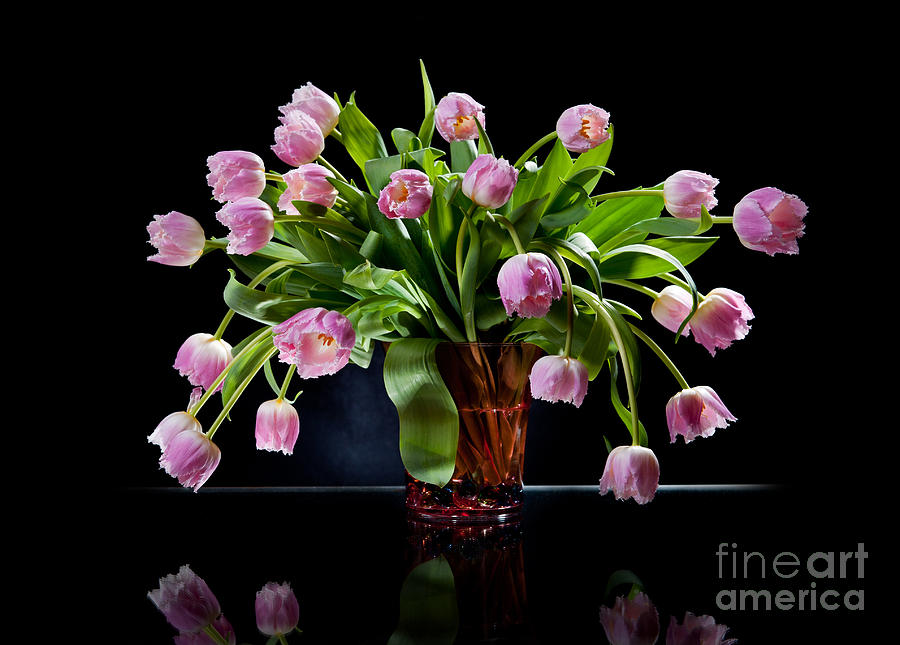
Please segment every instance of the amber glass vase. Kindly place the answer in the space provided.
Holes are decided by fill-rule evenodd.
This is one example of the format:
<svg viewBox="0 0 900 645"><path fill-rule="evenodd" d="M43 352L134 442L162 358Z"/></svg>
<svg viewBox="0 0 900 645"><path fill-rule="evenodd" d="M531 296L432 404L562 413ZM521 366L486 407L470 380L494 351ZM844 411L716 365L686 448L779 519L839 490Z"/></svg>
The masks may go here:
<svg viewBox="0 0 900 645"><path fill-rule="evenodd" d="M523 500L523 464L530 397L529 372L542 351L538 346L525 343L448 343L438 345L436 356L439 370L456 404L459 416L459 433L455 471L450 482L443 487L424 483L407 474L407 507L413 514L425 519L459 522L492 522L503 521L520 512Z"/></svg>

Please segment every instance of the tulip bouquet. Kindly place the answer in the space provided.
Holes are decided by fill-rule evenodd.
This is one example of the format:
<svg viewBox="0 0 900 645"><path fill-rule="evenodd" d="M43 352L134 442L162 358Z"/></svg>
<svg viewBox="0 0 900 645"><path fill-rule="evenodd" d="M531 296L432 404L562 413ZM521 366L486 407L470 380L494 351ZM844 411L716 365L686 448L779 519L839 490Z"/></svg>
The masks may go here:
<svg viewBox="0 0 900 645"><path fill-rule="evenodd" d="M196 490L211 476L221 457L213 437L252 379L263 372L275 396L258 407L255 432L258 449L291 453L299 431L298 415L288 391L292 377L307 379L335 373L351 362L366 369L378 342L389 344L384 364L384 384L400 415L400 457L412 477L442 487L453 474L459 429L458 413L436 366L435 349L441 342L526 342L546 352L530 369L530 392L535 398L581 405L589 385L606 368L611 378L610 400L628 432L629 443L610 449L599 490L645 503L654 497L660 469L637 411L642 346L667 366L678 386L666 409L670 441L707 437L736 419L710 386L690 386L662 348L642 326L638 308L607 296L609 285L651 301L651 316L674 340L691 336L712 355L747 335L753 314L743 295L722 286L702 293L688 269L718 238L705 234L715 226L728 223L746 248L767 253L797 253L807 208L799 198L769 186L749 193L728 217L714 216L716 177L686 169L650 186L612 192L595 191L607 168L615 132L608 111L588 103L562 110L554 129L510 161L493 149L485 126L485 107L465 93L449 93L437 102L423 64L424 118L416 131L396 127L389 133L393 150L351 97L345 102L307 83L280 110L272 151L287 168L277 172L253 152L226 150L208 157L208 183L221 206L215 216L228 235L208 238L198 220L176 211L156 216L147 228L157 253L148 259L165 265L188 266L210 253L224 252L234 266L223 292L228 310L216 331L191 335L177 352L174 366L194 387L187 409L167 416L148 438L161 448L160 466L185 486ZM231 345L224 337L234 313L260 324L257 331ZM326 143L344 148L355 164L345 175L323 158ZM205 433L197 415L218 394L222 408ZM666 286L659 291L646 283L651 280Z"/></svg>

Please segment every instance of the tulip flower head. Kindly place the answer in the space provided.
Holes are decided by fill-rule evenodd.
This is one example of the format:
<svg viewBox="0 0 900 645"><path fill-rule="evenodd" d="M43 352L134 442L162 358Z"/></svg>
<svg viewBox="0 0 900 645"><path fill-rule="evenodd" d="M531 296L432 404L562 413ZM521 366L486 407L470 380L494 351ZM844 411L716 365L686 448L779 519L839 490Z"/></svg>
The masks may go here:
<svg viewBox="0 0 900 645"><path fill-rule="evenodd" d="M737 642L737 639L724 639L729 627L717 624L711 616L696 616L690 612L686 612L683 623L679 625L675 617L671 617L666 636L666 645L731 645Z"/></svg>
<svg viewBox="0 0 900 645"><path fill-rule="evenodd" d="M182 486L192 489L196 492L209 478L218 466L221 456L220 449L199 430L186 430L176 434L170 438L159 460L160 466L171 476L177 479Z"/></svg>
<svg viewBox="0 0 900 645"><path fill-rule="evenodd" d="M202 428L197 418L185 411L178 411L170 414L165 417L148 437L148 442L159 446L161 450L165 450L172 438L181 432L186 431L201 432Z"/></svg>
<svg viewBox="0 0 900 645"><path fill-rule="evenodd" d="M317 124L323 136L327 137L338 124L341 109L333 98L309 82L305 85L294 90L290 104L279 107L280 112L285 115L292 111L300 111L311 117Z"/></svg>
<svg viewBox="0 0 900 645"><path fill-rule="evenodd" d="M768 187L753 191L744 197L735 207L733 215L733 227L741 243L747 248L764 252L771 256L777 253L796 254L800 251L796 240L804 234L804 219L808 211L806 204L794 195L790 195L776 188Z"/></svg>
<svg viewBox="0 0 900 645"><path fill-rule="evenodd" d="M221 614L219 602L204 580L193 572L188 565L183 565L176 574L171 574L159 580L160 587L149 592L148 597L161 612L172 626L183 632L197 632L212 624Z"/></svg>
<svg viewBox="0 0 900 645"><path fill-rule="evenodd" d="M574 358L562 356L544 356L536 361L532 368L530 375L530 381L531 393L534 398L552 402L561 401L571 403L578 407L582 404L587 391L588 383L588 372L584 364Z"/></svg>
<svg viewBox="0 0 900 645"><path fill-rule="evenodd" d="M283 399L279 398L262 403L257 410L255 430L256 446L258 450L280 451L287 455L291 455L299 434L299 416L295 407Z"/></svg>
<svg viewBox="0 0 900 645"><path fill-rule="evenodd" d="M286 164L297 167L315 160L322 152L325 146L323 133L314 118L301 110L291 110L279 118L281 125L276 128L274 132L275 144L270 147L278 158Z"/></svg>
<svg viewBox="0 0 900 645"><path fill-rule="evenodd" d="M545 254L537 252L516 254L506 260L499 270L497 281L500 296L508 316L518 313L522 318L542 317L547 314L554 300L561 298L562 294L561 278L557 267Z"/></svg>
<svg viewBox="0 0 900 645"><path fill-rule="evenodd" d="M681 435L687 444L697 437L709 437L719 428L726 428L729 423L737 420L727 408L713 389L707 386L696 386L681 391L670 399L666 407L666 415L671 441L675 442L677 436Z"/></svg>
<svg viewBox="0 0 900 645"><path fill-rule="evenodd" d="M219 339L208 333L196 333L187 338L178 350L173 366L181 376L186 376L192 385L208 389L225 368L229 365L232 359L232 348L226 341ZM217 389L222 388L220 383Z"/></svg>
<svg viewBox="0 0 900 645"><path fill-rule="evenodd" d="M165 215L154 215L154 220L147 226L147 230L150 235L149 243L157 249L157 254L146 258L150 261L172 266L190 266L200 258L203 253L205 242L205 233L198 220L177 211L172 211Z"/></svg>
<svg viewBox="0 0 900 645"><path fill-rule="evenodd" d="M556 128L557 135L568 151L582 153L596 147L608 139L610 135L608 130L610 115L606 110L589 104L584 104L571 107L564 111L557 121Z"/></svg>
<svg viewBox="0 0 900 645"><path fill-rule="evenodd" d="M477 205L489 209L497 209L504 205L511 197L518 178L518 171L504 159L499 159L489 154L482 154L477 157L467 170L463 178L461 188L463 193Z"/></svg>
<svg viewBox="0 0 900 645"><path fill-rule="evenodd" d="M390 182L382 189L377 203L381 213L390 219L403 218L416 218L420 217L429 210L431 204L433 188L426 173L413 169L403 169L393 172L390 176Z"/></svg>
<svg viewBox="0 0 900 645"><path fill-rule="evenodd" d="M708 212L718 204L713 191L719 180L705 173L688 170L681 170L667 178L663 187L663 195L666 209L671 215L681 218L701 218L701 206L705 206Z"/></svg>
<svg viewBox="0 0 900 645"><path fill-rule="evenodd" d="M600 622L611 645L654 645L659 635L659 618L657 610L648 597L642 592L637 594L632 598L618 597L613 607L609 608L604 606L600 608Z"/></svg>
<svg viewBox="0 0 900 645"><path fill-rule="evenodd" d="M256 620L259 631L268 636L280 636L288 633L295 629L299 621L299 603L289 584L278 584L269 582L256 594L255 607Z"/></svg>
<svg viewBox="0 0 900 645"><path fill-rule="evenodd" d="M435 108L434 121L435 127L444 140L448 142L477 139L479 135L477 120L484 128L485 118L483 110L484 106L478 103L467 94L451 92L440 100Z"/></svg>
<svg viewBox="0 0 900 645"><path fill-rule="evenodd" d="M344 367L347 363L356 340L356 334L348 318L339 312L318 307L303 310L282 323L273 327L273 343L279 351L279 361L297 365L297 375L303 378L312 378L335 373Z"/></svg>
<svg viewBox="0 0 900 645"><path fill-rule="evenodd" d="M646 447L629 445L615 447L608 456L602 477L600 481L600 495L612 491L618 500L633 498L638 504L644 504L652 500L658 487L660 470L658 460L653 451Z"/></svg>
<svg viewBox="0 0 900 645"><path fill-rule="evenodd" d="M702 345L714 356L717 349L723 349L729 347L733 341L742 339L747 335L750 329L748 322L754 318L754 314L741 294L727 288L715 288L709 292L701 302L690 323L696 341Z"/></svg>
<svg viewBox="0 0 900 645"><path fill-rule="evenodd" d="M265 202L255 197L244 197L235 201L226 203L216 214L217 220L229 228L227 254L249 255L261 249L269 243L274 235L274 215L270 206Z"/></svg>
<svg viewBox="0 0 900 645"><path fill-rule="evenodd" d="M208 185L213 189L213 196L215 200L221 202L234 201L243 197L259 197L265 189L266 183L264 162L259 156L253 153L244 151L221 151L207 158L207 162L210 172L207 176Z"/></svg>
<svg viewBox="0 0 900 645"><path fill-rule="evenodd" d="M296 215L300 213L291 201L302 201L315 203L330 209L335 203L338 193L334 186L327 179L334 178L334 174L323 166L313 163L308 163L285 173L282 178L286 184L286 188L279 198L276 206L285 214Z"/></svg>
<svg viewBox="0 0 900 645"><path fill-rule="evenodd" d="M662 326L671 331L677 332L682 323L691 312L693 304L691 294L681 287L674 285L669 285L662 290L651 306L651 314ZM682 330L681 335L686 336L690 334L690 322Z"/></svg>

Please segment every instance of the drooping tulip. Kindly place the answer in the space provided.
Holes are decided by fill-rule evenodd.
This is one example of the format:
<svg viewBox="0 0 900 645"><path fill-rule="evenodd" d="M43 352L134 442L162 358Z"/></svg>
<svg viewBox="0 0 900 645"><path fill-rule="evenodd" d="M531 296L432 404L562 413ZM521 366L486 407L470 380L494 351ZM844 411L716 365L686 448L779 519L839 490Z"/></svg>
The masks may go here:
<svg viewBox="0 0 900 645"><path fill-rule="evenodd" d="M209 478L218 466L221 456L220 449L211 440L198 430L186 430L176 434L170 438L159 460L160 466L171 476L177 479L181 485L187 488L192 488L196 492Z"/></svg>
<svg viewBox="0 0 900 645"><path fill-rule="evenodd" d="M583 104L571 107L565 110L558 119L556 126L557 135L566 149L572 152L583 153L599 145L608 139L610 135L608 130L610 115L607 111L591 104Z"/></svg>
<svg viewBox="0 0 900 645"><path fill-rule="evenodd" d="M530 252L515 255L506 260L499 270L497 282L501 300L509 317L515 313L524 318L546 316L554 300L562 297L562 285L559 271L554 262L545 254L537 252Z"/></svg>
<svg viewBox="0 0 900 645"><path fill-rule="evenodd" d="M232 346L222 339L217 339L211 334L201 332L192 335L187 338L178 350L173 367L193 385L209 389L216 379L232 360ZM220 383L217 389L222 388Z"/></svg>
<svg viewBox="0 0 900 645"><path fill-rule="evenodd" d="M329 182L327 178L334 178L334 174L323 166L313 163L307 163L285 173L282 178L286 184L286 188L279 198L276 206L283 212L290 215L296 215L300 213L291 202L295 200L315 203L330 209L334 204L338 195L337 189Z"/></svg>
<svg viewBox="0 0 900 645"><path fill-rule="evenodd" d="M740 200L735 206L733 214L733 227L741 243L747 248L764 252L771 256L777 253L796 254L800 251L796 240L804 235L804 218L808 212L806 204L796 196L788 194L776 188L768 187L753 191Z"/></svg>
<svg viewBox="0 0 900 645"><path fill-rule="evenodd" d="M339 312L318 307L302 310L282 323L273 327L273 343L279 351L279 361L297 365L297 375L303 378L315 378L323 375L334 374L346 365L356 340L356 333L349 319Z"/></svg>
<svg viewBox="0 0 900 645"><path fill-rule="evenodd" d="M251 152L236 150L219 152L207 158L207 164L210 172L207 176L208 185L213 189L213 196L215 200L221 202L234 201L243 197L259 197L265 189L266 183L264 162L259 156Z"/></svg>
<svg viewBox="0 0 900 645"><path fill-rule="evenodd" d="M737 420L727 408L713 389L707 386L696 386L681 391L670 399L666 406L667 423L671 441L675 442L677 436L681 435L687 444L697 437L709 437L719 428L726 428L729 423Z"/></svg>
<svg viewBox="0 0 900 645"><path fill-rule="evenodd" d="M660 471L658 459L651 449L642 446L624 445L613 449L608 456L600 483L600 495L612 491L618 500L633 498L638 504L645 504L652 500L658 488Z"/></svg>
<svg viewBox="0 0 900 645"><path fill-rule="evenodd" d="M530 374L530 381L531 393L534 398L552 402L561 401L571 403L578 407L582 404L587 391L588 383L588 372L584 364L574 358L561 356L545 356L535 361Z"/></svg>
<svg viewBox="0 0 900 645"><path fill-rule="evenodd" d="M340 108L334 99L308 81L306 84L294 90L292 95L291 102L278 108L284 114L293 111L302 111L314 119L322 132L323 137L327 137L338 124L340 115Z"/></svg>
<svg viewBox="0 0 900 645"><path fill-rule="evenodd" d="M239 255L249 255L259 250L268 244L274 235L274 215L270 206L265 202L255 197L244 197L235 201L226 203L216 214L217 220L229 228L227 253Z"/></svg>
<svg viewBox="0 0 900 645"><path fill-rule="evenodd" d="M413 169L402 169L391 173L390 182L381 190L377 204L381 213L390 219L403 218L416 218L420 217L429 210L432 200L433 188L426 173Z"/></svg>
<svg viewBox="0 0 900 645"><path fill-rule="evenodd" d="M476 119L484 129L485 117L483 110L484 106L475 101L472 97L464 93L451 92L440 100L436 106L434 117L434 123L437 130L444 140L448 142L477 139L479 135Z"/></svg>
<svg viewBox="0 0 900 645"><path fill-rule="evenodd" d="M322 132L314 118L299 110L291 110L279 118L281 125L276 128L274 132L275 144L270 147L278 158L286 164L297 167L315 160L323 152L325 144Z"/></svg>
<svg viewBox="0 0 900 645"><path fill-rule="evenodd" d="M737 639L724 639L729 627L725 625L717 624L711 616L696 616L690 612L686 612L683 623L679 625L675 616L671 617L666 636L666 645L731 645L738 642Z"/></svg>
<svg viewBox="0 0 900 645"><path fill-rule="evenodd" d="M205 233L199 222L194 218L177 211L172 211L164 215L154 215L154 220L147 226L147 230L150 235L149 243L157 249L157 254L146 258L150 261L172 266L190 266L200 258L203 252L205 243Z"/></svg>
<svg viewBox="0 0 900 645"><path fill-rule="evenodd" d="M477 157L467 170L463 178L461 188L463 193L477 205L489 209L496 209L504 205L511 197L518 178L518 171L504 159L499 159L490 154L482 154Z"/></svg>
<svg viewBox="0 0 900 645"><path fill-rule="evenodd" d="M255 613L257 626L260 632L269 636L280 636L291 632L297 625L299 621L299 604L295 595L288 583L280 584L269 582L256 594L255 605Z"/></svg>
<svg viewBox="0 0 900 645"><path fill-rule="evenodd" d="M193 572L188 565L182 565L177 574L171 574L159 580L160 587L149 592L148 597L161 612L172 626L183 632L197 632L210 625L220 616L221 610L219 602L205 581Z"/></svg>
<svg viewBox="0 0 900 645"><path fill-rule="evenodd" d="M257 450L280 451L287 455L291 455L299 434L299 416L295 407L283 399L279 398L264 402L259 407L256 414L255 435Z"/></svg>
<svg viewBox="0 0 900 645"><path fill-rule="evenodd" d="M681 218L696 218L701 217L701 206L705 206L708 212L717 205L717 200L714 194L714 190L719 180L705 173L688 170L682 170L675 173L665 180L663 188L663 195L666 210L673 216Z"/></svg>
<svg viewBox="0 0 900 645"><path fill-rule="evenodd" d="M692 300L691 295L687 290L675 285L669 285L662 290L651 306L651 314L655 320L668 330L676 332L692 310ZM688 323L680 333L684 336L688 336L690 332L690 323Z"/></svg>
<svg viewBox="0 0 900 645"><path fill-rule="evenodd" d="M727 288L715 288L704 297L690 322L691 327L695 340L706 348L714 356L717 349L723 349L729 347L733 341L742 339L749 333L750 327L748 322L754 318L754 314L741 294Z"/></svg>
<svg viewBox="0 0 900 645"><path fill-rule="evenodd" d="M148 437L148 442L159 446L161 450L165 450L172 438L181 432L186 431L201 432L201 426L196 417L185 411L177 411L168 415L162 420Z"/></svg>
<svg viewBox="0 0 900 645"><path fill-rule="evenodd" d="M658 611L646 595L642 591L630 598L618 596L612 609L603 605L600 609L600 621L610 645L654 645L658 637L660 628Z"/></svg>

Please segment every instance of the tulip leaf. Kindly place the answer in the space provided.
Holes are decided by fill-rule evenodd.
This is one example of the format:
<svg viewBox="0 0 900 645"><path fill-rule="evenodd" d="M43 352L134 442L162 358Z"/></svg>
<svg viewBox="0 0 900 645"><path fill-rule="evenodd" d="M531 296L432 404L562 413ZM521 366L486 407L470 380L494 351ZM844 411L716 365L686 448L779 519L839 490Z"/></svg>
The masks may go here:
<svg viewBox="0 0 900 645"><path fill-rule="evenodd" d="M384 141L379 131L360 110L355 103L355 91L341 111L339 118L342 142L347 151L360 168L365 173L367 161L388 156Z"/></svg>
<svg viewBox="0 0 900 645"><path fill-rule="evenodd" d="M597 167L603 169L600 173L588 179L584 184L585 190L590 194L598 182L601 176L603 171L613 174L606 166L610 155L614 137L614 129L611 124L608 128L609 138L601 144L581 154L575 159L569 178L589 167Z"/></svg>
<svg viewBox="0 0 900 645"><path fill-rule="evenodd" d="M477 156L477 148L473 141L469 140L455 141L450 142L451 170L454 173L464 174Z"/></svg>
<svg viewBox="0 0 900 645"><path fill-rule="evenodd" d="M489 154L494 156L494 152L493 147L480 121L476 117L475 121L479 134L479 140L477 148L479 155L484 154Z"/></svg>
<svg viewBox="0 0 900 645"><path fill-rule="evenodd" d="M441 555L435 558L424 562L412 570L404 581L400 592L398 624L386 645L452 645L455 641L459 626L459 612L453 572L445 556Z"/></svg>
<svg viewBox="0 0 900 645"><path fill-rule="evenodd" d="M368 290L378 290L383 288L397 273L396 271L384 269L374 266L367 259L364 263L360 264L345 274L343 280L346 284Z"/></svg>
<svg viewBox="0 0 900 645"><path fill-rule="evenodd" d="M398 411L400 432L399 441L402 462L410 475L416 479L441 487L449 482L454 472L459 431L459 418L455 403L442 378L437 365L435 352L440 340L431 338L404 338L391 343L385 357L383 371L386 391Z"/></svg>
<svg viewBox="0 0 900 645"><path fill-rule="evenodd" d="M469 342L474 342L477 338L475 323L474 304L481 250L481 241L479 232L468 216L464 216L461 227L465 227L465 231L460 230L460 236L468 233L469 243L462 266L457 268L459 285L460 305L466 336ZM463 244L461 237L457 245ZM462 251L458 251L458 257Z"/></svg>
<svg viewBox="0 0 900 645"><path fill-rule="evenodd" d="M581 184L574 181L562 180L565 188L558 193L554 202L540 220L541 227L548 231L567 227L580 221L590 213L592 209L588 194Z"/></svg>
<svg viewBox="0 0 900 645"><path fill-rule="evenodd" d="M600 247L609 240L639 222L658 218L664 207L664 202L662 197L655 195L614 198L600 202L587 217L578 222L573 231L585 233L593 242L596 246Z"/></svg>
<svg viewBox="0 0 900 645"><path fill-rule="evenodd" d="M590 333L585 340L581 349L576 355L579 361L584 364L588 371L588 377L591 382L597 377L607 360L611 337L609 327L601 317L596 316L592 325Z"/></svg>
<svg viewBox="0 0 900 645"><path fill-rule="evenodd" d="M419 130L418 137L422 144L422 146L426 148L430 146L434 130L434 116L436 107L434 94L425 68L424 62L420 58L420 66L422 78L424 95L424 118Z"/></svg>
<svg viewBox="0 0 900 645"><path fill-rule="evenodd" d="M344 309L352 303L351 299L342 297L338 294L328 298L302 297L277 293L268 293L247 287L236 280L234 271L229 269L230 278L224 290L224 299L226 304L237 313L243 316L268 325L276 325L289 318L301 310L312 307L324 307L330 309Z"/></svg>
<svg viewBox="0 0 900 645"><path fill-rule="evenodd" d="M377 195L390 181L390 174L409 166L410 161L414 162L420 170L424 170L426 166L426 155L430 151L432 161L443 154L441 150L433 148L425 148L409 152L368 160L365 164L365 172L373 192Z"/></svg>
<svg viewBox="0 0 900 645"><path fill-rule="evenodd" d="M547 195L555 195L559 184L559 178L568 176L572 169L573 163L569 154L560 139L556 139L554 145L540 169L531 190L530 199L535 199Z"/></svg>
<svg viewBox="0 0 900 645"><path fill-rule="evenodd" d="M616 357L612 356L608 360L610 371L610 377L611 389L610 387L611 400L618 415L627 428L630 434L632 430L632 414L622 402L619 395L617 382L618 378L618 363ZM642 423L638 419L638 435L639 446L648 447L648 437L645 429Z"/></svg>
<svg viewBox="0 0 900 645"><path fill-rule="evenodd" d="M522 245L527 248L537 230L542 210L547 198L547 194L542 197L525 202L512 211L507 217L513 224L516 230L517 235ZM513 242L510 240L504 244L504 250L503 255L508 255L515 252Z"/></svg>
<svg viewBox="0 0 900 645"><path fill-rule="evenodd" d="M235 359L229 369L223 382L221 394L222 400L225 404L234 396L240 393L242 384L254 376L277 350L274 347L271 336L267 336L254 345L247 352Z"/></svg>

